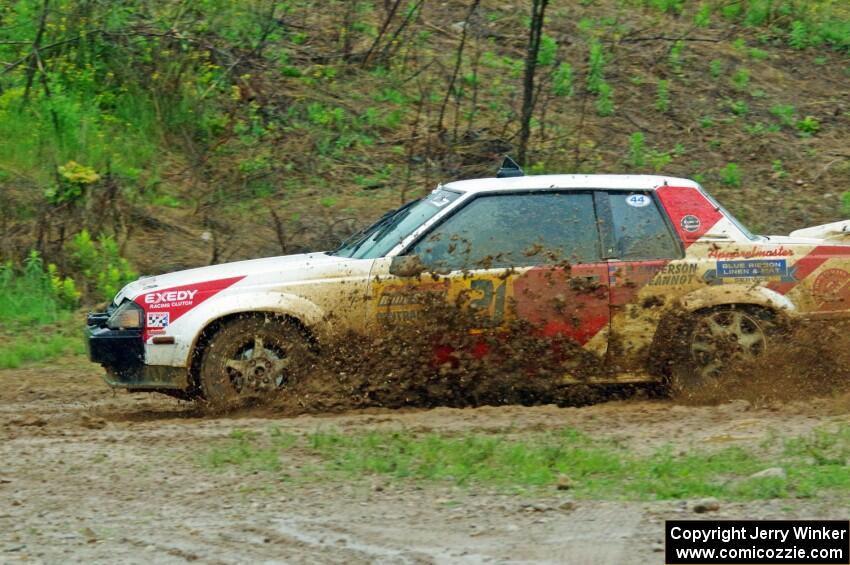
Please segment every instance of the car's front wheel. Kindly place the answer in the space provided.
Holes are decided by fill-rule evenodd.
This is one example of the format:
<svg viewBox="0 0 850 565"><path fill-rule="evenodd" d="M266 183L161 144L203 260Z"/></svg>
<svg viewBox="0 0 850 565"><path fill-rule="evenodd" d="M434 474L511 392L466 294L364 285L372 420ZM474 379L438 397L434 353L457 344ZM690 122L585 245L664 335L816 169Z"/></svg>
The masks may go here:
<svg viewBox="0 0 850 565"><path fill-rule="evenodd" d="M726 372L736 363L752 361L766 352L771 334L775 331L775 321L771 312L762 309L732 306L725 306L694 314L685 324L678 347L680 352L672 367L672 384L675 391L686 394L692 394L706 388L720 384Z"/></svg>
<svg viewBox="0 0 850 565"><path fill-rule="evenodd" d="M268 401L276 392L290 384L300 375L307 373L315 362L315 353L310 341L299 326L290 320L268 315L258 315L231 320L223 324L210 339L202 355L199 373L199 384L204 399L212 406L218 408L232 408L248 402Z"/></svg>

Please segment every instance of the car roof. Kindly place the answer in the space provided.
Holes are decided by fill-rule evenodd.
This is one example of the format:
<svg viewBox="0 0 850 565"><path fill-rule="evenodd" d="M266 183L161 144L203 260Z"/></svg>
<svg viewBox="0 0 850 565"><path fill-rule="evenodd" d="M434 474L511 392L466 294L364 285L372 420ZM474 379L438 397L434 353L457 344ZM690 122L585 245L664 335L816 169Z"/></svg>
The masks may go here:
<svg viewBox="0 0 850 565"><path fill-rule="evenodd" d="M699 188L698 184L692 180L675 177L656 175L626 175L590 174L586 175L570 174L558 175L533 175L503 178L486 178L455 181L443 184L440 188L464 192L484 192L510 190L557 189L590 189L629 190L654 190L661 186L690 187Z"/></svg>

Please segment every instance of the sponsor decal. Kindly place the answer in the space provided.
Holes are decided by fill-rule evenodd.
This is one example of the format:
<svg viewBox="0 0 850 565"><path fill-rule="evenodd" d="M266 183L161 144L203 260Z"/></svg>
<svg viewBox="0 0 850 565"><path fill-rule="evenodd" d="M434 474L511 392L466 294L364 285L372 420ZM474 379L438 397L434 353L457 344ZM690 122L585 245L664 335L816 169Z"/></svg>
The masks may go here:
<svg viewBox="0 0 850 565"><path fill-rule="evenodd" d="M146 327L151 328L166 328L169 324L169 312L158 312L148 312L146 315Z"/></svg>
<svg viewBox="0 0 850 565"><path fill-rule="evenodd" d="M209 298L231 286L246 277L239 276L228 278L208 281L164 289L158 289L142 294L135 298L135 302L141 306L146 313L146 326L143 337L146 341L152 334L164 333L164 328L174 324L177 319Z"/></svg>
<svg viewBox="0 0 850 565"><path fill-rule="evenodd" d="M626 197L626 201L627 205L634 207L643 207L648 206L651 202L650 196L639 194L631 195Z"/></svg>
<svg viewBox="0 0 850 565"><path fill-rule="evenodd" d="M696 216L689 214L682 217L680 223L682 229L686 231L691 233L696 232L700 229L701 224L700 219Z"/></svg>
<svg viewBox="0 0 850 565"><path fill-rule="evenodd" d="M410 320L421 317L423 306L430 297L440 297L444 300L449 288L444 283L427 283L429 284L387 286L381 290L376 305L376 316L379 321L386 322Z"/></svg>
<svg viewBox="0 0 850 565"><path fill-rule="evenodd" d="M850 254L846 246L817 246L808 253L796 261L794 265L795 280L791 281L787 281L771 282L767 287L777 292L784 295L792 291L797 285L798 281L805 279L821 266L827 260L834 257L840 257L846 259L850 258Z"/></svg>
<svg viewBox="0 0 850 565"><path fill-rule="evenodd" d="M721 284L726 278L736 282L751 281L758 282L762 281L797 282L796 267L788 267L786 259L773 259L769 260L739 260L717 261L716 269L707 271L704 276L704 280L710 284Z"/></svg>
<svg viewBox="0 0 850 565"><path fill-rule="evenodd" d="M794 255L793 250L781 246L773 249L767 249L754 246L750 249L734 249L730 250L718 249L713 249L709 251L708 256L712 259L748 259L766 257L789 257Z"/></svg>
<svg viewBox="0 0 850 565"><path fill-rule="evenodd" d="M829 304L834 307L836 302L840 302L845 303L850 302L850 288L847 283L850 283L850 273L842 269L834 268L825 270L816 277L812 289L812 293L816 300L823 305Z"/></svg>
<svg viewBox="0 0 850 565"><path fill-rule="evenodd" d="M688 284L692 282L699 266L695 263L686 263L684 264L669 264L660 269L655 277L649 282L649 286L678 286Z"/></svg>
<svg viewBox="0 0 850 565"><path fill-rule="evenodd" d="M180 306L191 306L193 302L194 298L198 291L196 288L191 290L175 290L163 292L153 292L145 295L144 301L146 305L153 309L166 308L172 308Z"/></svg>

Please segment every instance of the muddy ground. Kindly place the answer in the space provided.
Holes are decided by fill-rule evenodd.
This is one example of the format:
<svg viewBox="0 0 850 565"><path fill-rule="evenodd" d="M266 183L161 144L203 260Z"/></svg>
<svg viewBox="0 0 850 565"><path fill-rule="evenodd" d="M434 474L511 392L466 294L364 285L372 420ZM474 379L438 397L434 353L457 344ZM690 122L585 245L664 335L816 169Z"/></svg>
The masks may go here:
<svg viewBox="0 0 850 565"><path fill-rule="evenodd" d="M690 501L630 503L572 500L568 490L526 496L473 487L383 480L379 478L321 483L271 485L261 476L238 470L213 471L198 464L199 453L236 428L307 433L324 428L357 431L403 427L415 431L503 433L575 427L597 437L615 438L639 452L667 444L678 448L738 445L754 447L771 434L798 435L819 426L850 421L846 400L812 400L755 407L739 399L713 406L684 406L668 399L633 398L581 407L486 407L470 409L366 410L285 418L245 414L218 418L202 417L191 405L160 396L113 393L101 382L98 368L74 358L48 367L0 371L0 563L34 562L225 563L248 562L285 563L662 563L663 521L669 518L695 518ZM740 503L724 502L712 518L848 518L849 501L817 498ZM299 467L297 452L287 464Z"/></svg>

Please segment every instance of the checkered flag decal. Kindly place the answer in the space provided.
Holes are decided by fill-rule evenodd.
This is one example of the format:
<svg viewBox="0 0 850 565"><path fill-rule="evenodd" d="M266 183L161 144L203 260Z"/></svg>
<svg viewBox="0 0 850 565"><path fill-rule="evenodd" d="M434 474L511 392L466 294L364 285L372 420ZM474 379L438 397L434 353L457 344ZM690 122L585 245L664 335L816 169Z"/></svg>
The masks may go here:
<svg viewBox="0 0 850 565"><path fill-rule="evenodd" d="M147 314L147 327L152 328L166 328L169 324L169 312L151 312Z"/></svg>

